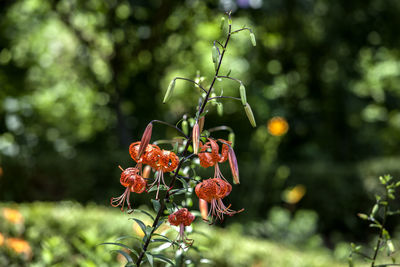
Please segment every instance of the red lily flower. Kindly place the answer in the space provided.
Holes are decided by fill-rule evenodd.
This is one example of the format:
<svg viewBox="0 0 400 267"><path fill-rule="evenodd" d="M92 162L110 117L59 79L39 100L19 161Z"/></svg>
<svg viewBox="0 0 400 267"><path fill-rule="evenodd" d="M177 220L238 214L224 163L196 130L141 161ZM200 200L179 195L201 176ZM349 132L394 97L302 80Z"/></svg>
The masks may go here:
<svg viewBox="0 0 400 267"><path fill-rule="evenodd" d="M211 204L211 208L209 212L208 216L217 217L222 221L225 214L231 216L235 214L243 211L244 209L237 211L231 210L229 204L227 208L222 201L222 199L229 195L232 189L232 187L229 183L224 180L220 178L212 178L205 180L197 185L195 189L196 194L199 198L204 200Z"/></svg>
<svg viewBox="0 0 400 267"><path fill-rule="evenodd" d="M146 186L146 181L143 177L139 175L139 170L140 169L131 167L124 170L120 167L123 172L122 173L120 179L120 183L126 188L124 192L121 196L113 198L111 198L111 205L114 207L120 206L122 203L121 210L125 209L124 208L125 201L127 203L128 207L128 209L131 209L130 200L129 202L130 192L141 193L145 190Z"/></svg>
<svg viewBox="0 0 400 267"><path fill-rule="evenodd" d="M195 218L193 214L189 212L186 208L182 208L168 216L168 220L170 224L175 226L179 226L179 241L180 241L188 246L190 246L193 244L193 240L186 237L184 230L185 230L185 226L187 226L191 225L191 224Z"/></svg>

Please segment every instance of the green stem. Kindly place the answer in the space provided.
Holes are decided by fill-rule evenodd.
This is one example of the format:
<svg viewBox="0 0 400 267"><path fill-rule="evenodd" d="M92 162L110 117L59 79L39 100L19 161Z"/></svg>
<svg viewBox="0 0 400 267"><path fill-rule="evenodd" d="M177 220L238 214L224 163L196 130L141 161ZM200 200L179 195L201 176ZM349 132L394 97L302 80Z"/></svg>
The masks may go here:
<svg viewBox="0 0 400 267"><path fill-rule="evenodd" d="M375 264L376 259L379 251L382 239L384 230L385 230L385 226L387 215L388 205L386 205L384 207L384 211L383 220L382 222L380 231L378 239L376 244L375 249L374 255L372 259L371 267L376 267ZM386 200L388 200L388 194L386 189Z"/></svg>

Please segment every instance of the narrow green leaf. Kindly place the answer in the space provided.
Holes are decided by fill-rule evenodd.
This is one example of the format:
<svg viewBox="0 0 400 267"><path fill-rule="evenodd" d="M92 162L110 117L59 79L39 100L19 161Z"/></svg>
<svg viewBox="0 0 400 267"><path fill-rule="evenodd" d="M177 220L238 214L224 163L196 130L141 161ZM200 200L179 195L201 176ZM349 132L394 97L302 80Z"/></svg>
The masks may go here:
<svg viewBox="0 0 400 267"><path fill-rule="evenodd" d="M182 184L185 190L188 190L188 185L186 181L184 180L186 179L181 178L177 178Z"/></svg>
<svg viewBox="0 0 400 267"><path fill-rule="evenodd" d="M240 83L240 88L239 88L241 100L243 105L245 106L247 104L246 91L245 86L242 84L244 83Z"/></svg>
<svg viewBox="0 0 400 267"><path fill-rule="evenodd" d="M155 230L159 228L159 226L165 221L162 219L160 219L157 224L155 228Z"/></svg>
<svg viewBox="0 0 400 267"><path fill-rule="evenodd" d="M153 221L155 219L154 216L153 216L148 212L144 210L139 209L135 209L135 211L138 211L146 215L152 219Z"/></svg>
<svg viewBox="0 0 400 267"><path fill-rule="evenodd" d="M146 234L146 226L141 220L134 218L130 218L133 220L139 225L144 234Z"/></svg>
<svg viewBox="0 0 400 267"><path fill-rule="evenodd" d="M365 214L361 213L356 214L358 215L358 217L364 220L368 220L369 216Z"/></svg>
<svg viewBox="0 0 400 267"><path fill-rule="evenodd" d="M145 253L145 254L148 260L150 265L153 266L154 266L154 260L152 255L148 252Z"/></svg>
<svg viewBox="0 0 400 267"><path fill-rule="evenodd" d="M151 233L153 229L153 227L152 227L148 225L147 227L146 225L146 236L150 237Z"/></svg>
<svg viewBox="0 0 400 267"><path fill-rule="evenodd" d="M133 249L126 245L121 243L108 242L104 242L104 243L99 244L102 245L114 245L122 247L130 251L138 257L139 256L137 252Z"/></svg>
<svg viewBox="0 0 400 267"><path fill-rule="evenodd" d="M115 241L119 241L130 238L132 239L136 239L136 240L140 241L142 240L134 236L120 236L122 237L118 237Z"/></svg>
<svg viewBox="0 0 400 267"><path fill-rule="evenodd" d="M122 250L114 250L111 252L116 252L124 256L128 262L129 263L133 263L133 259L131 258L129 254Z"/></svg>
<svg viewBox="0 0 400 267"><path fill-rule="evenodd" d="M167 243L171 243L170 240L165 239L161 238L154 238L156 239L152 239L151 242L156 242Z"/></svg>
<svg viewBox="0 0 400 267"><path fill-rule="evenodd" d="M176 189L169 191L172 193L170 194L176 195L185 194L187 190L183 188L179 188L181 189Z"/></svg>
<svg viewBox="0 0 400 267"><path fill-rule="evenodd" d="M164 191L168 190L168 187L164 185L159 185L159 189L160 191ZM157 186L153 186L150 190L148 190L149 193L155 191L157 191Z"/></svg>
<svg viewBox="0 0 400 267"><path fill-rule="evenodd" d="M174 78L170 83L168 87L165 95L163 100L163 104L164 104L171 98L175 85L176 81Z"/></svg>
<svg viewBox="0 0 400 267"><path fill-rule="evenodd" d="M251 108L249 104L247 102L246 105L244 107L246 114L249 120L251 125L254 127L256 127L256 122Z"/></svg>
<svg viewBox="0 0 400 267"><path fill-rule="evenodd" d="M166 263L168 263L172 265L173 266L175 266L175 263L171 260L165 256L161 254L152 254L153 257L162 261Z"/></svg>
<svg viewBox="0 0 400 267"><path fill-rule="evenodd" d="M173 242L166 236L161 234L155 233L154 232L153 236L157 236L167 239L171 242Z"/></svg>
<svg viewBox="0 0 400 267"><path fill-rule="evenodd" d="M154 199L151 199L151 201L153 205L153 207L156 213L158 213L161 206L159 201Z"/></svg>

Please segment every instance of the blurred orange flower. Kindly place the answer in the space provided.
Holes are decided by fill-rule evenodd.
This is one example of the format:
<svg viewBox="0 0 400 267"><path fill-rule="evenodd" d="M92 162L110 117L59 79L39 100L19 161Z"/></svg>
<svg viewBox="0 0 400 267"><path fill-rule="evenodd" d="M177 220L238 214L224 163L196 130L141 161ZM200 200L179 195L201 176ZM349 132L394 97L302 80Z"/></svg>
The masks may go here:
<svg viewBox="0 0 400 267"><path fill-rule="evenodd" d="M300 184L301 185L296 185L296 186L283 192L283 197L284 201L290 204L295 204L299 202L304 196L306 192L306 188L305 186Z"/></svg>
<svg viewBox="0 0 400 267"><path fill-rule="evenodd" d="M0 245L1 247L4 243L4 237L2 233L0 233Z"/></svg>
<svg viewBox="0 0 400 267"><path fill-rule="evenodd" d="M18 210L6 208L3 208L3 215L6 220L10 222L15 224L19 224L23 222L23 217L21 213Z"/></svg>
<svg viewBox="0 0 400 267"><path fill-rule="evenodd" d="M281 117L273 117L268 121L268 125L267 123L269 133L274 136L281 136L287 133L287 132L289 128L288 122L283 118Z"/></svg>
<svg viewBox="0 0 400 267"><path fill-rule="evenodd" d="M20 254L25 254L28 256L30 256L32 252L31 248L28 242L22 239L16 238L9 238L7 239L6 240L6 245L17 253Z"/></svg>

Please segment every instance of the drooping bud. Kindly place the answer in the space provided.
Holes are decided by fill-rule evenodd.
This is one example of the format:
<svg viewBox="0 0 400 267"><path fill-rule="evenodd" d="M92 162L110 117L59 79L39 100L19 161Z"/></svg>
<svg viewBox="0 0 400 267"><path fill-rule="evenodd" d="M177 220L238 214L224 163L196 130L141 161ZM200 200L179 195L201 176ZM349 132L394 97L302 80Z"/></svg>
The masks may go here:
<svg viewBox="0 0 400 267"><path fill-rule="evenodd" d="M198 154L200 138L199 124L196 122L194 126L192 131L193 149L193 153L197 155Z"/></svg>
<svg viewBox="0 0 400 267"><path fill-rule="evenodd" d="M232 148L230 146L228 153L228 157L231 170L234 182L234 184L238 184L240 183L239 178L239 173L237 161L235 154Z"/></svg>
<svg viewBox="0 0 400 267"><path fill-rule="evenodd" d="M219 55L217 47L216 48L215 43L212 48L212 60L214 64L216 70L218 67L218 63Z"/></svg>
<svg viewBox="0 0 400 267"><path fill-rule="evenodd" d="M218 51L216 45L215 47L215 43L212 48L212 59L213 63L216 63L218 60Z"/></svg>
<svg viewBox="0 0 400 267"><path fill-rule="evenodd" d="M256 41L255 36L253 32L251 32L250 35L251 42L254 47L256 46Z"/></svg>
<svg viewBox="0 0 400 267"><path fill-rule="evenodd" d="M256 122L251 108L249 104L247 102L246 105L244 107L246 114L250 122L253 127L256 127Z"/></svg>
<svg viewBox="0 0 400 267"><path fill-rule="evenodd" d="M146 128L142 136L140 143L139 150L138 154L137 159L141 159L140 158L148 145L150 141L152 133L152 127L153 127L152 123L149 123Z"/></svg>
<svg viewBox="0 0 400 267"><path fill-rule="evenodd" d="M224 30L225 26L225 17L221 17L220 28L222 31Z"/></svg>
<svg viewBox="0 0 400 267"><path fill-rule="evenodd" d="M241 100L243 105L246 105L247 104L246 91L245 87L242 82L241 84L240 82L240 88L239 88Z"/></svg>
<svg viewBox="0 0 400 267"><path fill-rule="evenodd" d="M199 207L202 219L206 221L208 220L208 204L206 200L199 198Z"/></svg>
<svg viewBox="0 0 400 267"><path fill-rule="evenodd" d="M204 128L205 117L204 116L200 118L199 119L199 133L203 133L202 132Z"/></svg>
<svg viewBox="0 0 400 267"><path fill-rule="evenodd" d="M146 165L143 171L142 176L142 177L146 179L150 177L151 170L151 166L150 165Z"/></svg>
<svg viewBox="0 0 400 267"><path fill-rule="evenodd" d="M163 104L164 104L171 98L175 85L176 80L174 78L170 83L168 87L165 95L163 100Z"/></svg>

